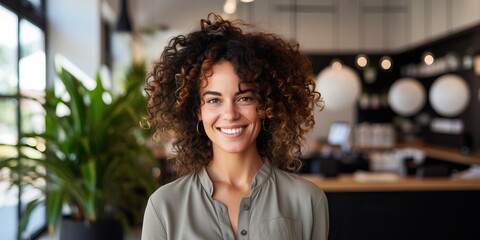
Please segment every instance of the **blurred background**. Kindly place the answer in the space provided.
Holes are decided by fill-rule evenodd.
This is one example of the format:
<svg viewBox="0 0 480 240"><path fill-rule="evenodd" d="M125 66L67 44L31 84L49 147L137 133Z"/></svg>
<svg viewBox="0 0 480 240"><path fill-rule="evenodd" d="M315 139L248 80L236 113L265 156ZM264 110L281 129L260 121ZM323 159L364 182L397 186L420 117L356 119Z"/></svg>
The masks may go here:
<svg viewBox="0 0 480 240"><path fill-rule="evenodd" d="M312 132L308 134L302 158L306 161L301 173L329 177L361 171L394 173L403 176L428 174L438 177L450 177L460 173L467 173L477 179L480 160L480 23L480 0L224 0L83 0L0 0L0 145L0 158L13 158L22 156L20 147L25 133L46 131L45 113L41 103L33 99L44 97L47 91L60 85L56 69L57 64L63 66L85 85L95 86L97 74L101 74L103 83L113 96L126 93L133 66L137 66L137 81L143 81L146 72L159 57L166 43L172 36L186 33L199 27L200 21L211 12L217 13L228 19L240 19L255 24L290 41L299 43L300 49L310 57L318 88L325 101L325 108L315 113L316 124ZM31 200L45 197L44 182L37 182L35 186L13 181L11 176L22 164L20 160L13 167L0 169L0 239L29 239L45 231L45 208L41 206L30 212L30 221L22 227L21 218ZM152 144L151 148L158 162L147 166L158 186L173 179L166 164L161 164L168 151L168 135L163 142ZM474 212L478 214L478 205L473 205ZM342 239L333 229L335 239Z"/></svg>

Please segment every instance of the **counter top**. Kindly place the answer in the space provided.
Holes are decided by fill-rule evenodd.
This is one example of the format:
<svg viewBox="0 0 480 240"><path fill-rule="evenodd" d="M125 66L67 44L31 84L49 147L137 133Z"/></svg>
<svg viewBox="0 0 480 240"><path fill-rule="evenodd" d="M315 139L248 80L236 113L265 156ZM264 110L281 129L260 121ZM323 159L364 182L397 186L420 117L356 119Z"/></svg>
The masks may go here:
<svg viewBox="0 0 480 240"><path fill-rule="evenodd" d="M453 178L418 178L414 176L407 176L387 174L385 175L372 173L374 174L343 174L333 178L324 178L317 175L311 175L307 174L301 175L302 177L318 186L326 192L371 192L406 191L480 191L480 178L469 179Z"/></svg>

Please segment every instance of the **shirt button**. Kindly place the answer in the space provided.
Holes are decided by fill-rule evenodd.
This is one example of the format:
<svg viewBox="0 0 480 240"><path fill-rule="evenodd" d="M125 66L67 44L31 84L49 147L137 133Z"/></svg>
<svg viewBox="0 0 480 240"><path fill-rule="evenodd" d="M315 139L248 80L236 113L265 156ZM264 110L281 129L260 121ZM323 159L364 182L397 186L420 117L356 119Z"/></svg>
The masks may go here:
<svg viewBox="0 0 480 240"><path fill-rule="evenodd" d="M247 231L246 230L242 230L241 233L242 237L243 236L247 235Z"/></svg>
<svg viewBox="0 0 480 240"><path fill-rule="evenodd" d="M249 210L250 209L250 205L246 204L244 204L243 207L244 210Z"/></svg>

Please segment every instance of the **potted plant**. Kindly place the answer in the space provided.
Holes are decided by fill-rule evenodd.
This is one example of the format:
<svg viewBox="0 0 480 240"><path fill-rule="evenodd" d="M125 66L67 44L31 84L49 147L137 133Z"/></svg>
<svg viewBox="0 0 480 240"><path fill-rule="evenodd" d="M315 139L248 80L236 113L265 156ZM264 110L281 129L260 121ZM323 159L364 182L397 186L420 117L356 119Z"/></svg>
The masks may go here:
<svg viewBox="0 0 480 240"><path fill-rule="evenodd" d="M124 228L140 223L144 207L148 197L158 186L150 170L155 159L151 147L146 143L143 130L139 124L146 111L145 101L141 91L144 81L145 73L143 65L134 65L127 75L125 93L115 94L104 88L101 77L97 75L95 88L91 91L74 75L62 67L56 71L65 90L64 94L60 95L53 90L48 90L42 104L46 113L46 133L32 133L23 135L17 147L21 149L19 157L0 160L0 168L8 167L17 179L11 179L17 184L31 184L39 179L45 181L44 185L33 184L45 192L45 201L48 229L52 235L59 227L66 227L70 230L59 231L61 239L64 234L71 232L71 220L84 227L83 232L94 230L96 224L106 224L110 226L118 226L120 222ZM28 213L39 202L38 200L31 203L26 209ZM63 109L63 114L59 115L59 109ZM113 239L110 231L108 239ZM84 236L83 239L95 239ZM119 234L118 239L124 238ZM70 237L64 239L76 239Z"/></svg>

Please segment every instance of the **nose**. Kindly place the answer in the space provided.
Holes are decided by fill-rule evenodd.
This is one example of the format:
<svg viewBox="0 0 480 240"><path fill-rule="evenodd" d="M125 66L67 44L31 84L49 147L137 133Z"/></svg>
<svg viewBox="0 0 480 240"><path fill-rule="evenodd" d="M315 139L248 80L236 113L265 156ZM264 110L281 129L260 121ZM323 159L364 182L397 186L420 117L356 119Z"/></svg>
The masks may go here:
<svg viewBox="0 0 480 240"><path fill-rule="evenodd" d="M225 102L223 106L222 113L222 119L225 120L234 120L238 118L239 118L240 114L239 113L236 105L232 102Z"/></svg>

